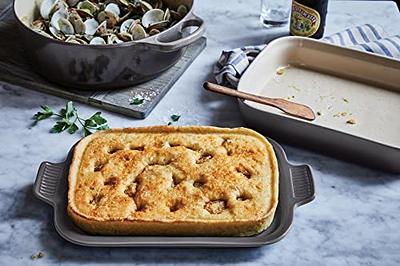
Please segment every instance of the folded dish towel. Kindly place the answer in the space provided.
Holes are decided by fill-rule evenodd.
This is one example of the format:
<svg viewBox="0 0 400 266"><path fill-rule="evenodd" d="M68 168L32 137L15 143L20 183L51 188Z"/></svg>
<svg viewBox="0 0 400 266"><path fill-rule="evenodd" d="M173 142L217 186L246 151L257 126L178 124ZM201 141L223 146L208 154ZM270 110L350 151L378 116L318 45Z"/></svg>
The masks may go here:
<svg viewBox="0 0 400 266"><path fill-rule="evenodd" d="M330 43L379 54L393 58L400 59L400 35L388 36L380 26L368 24L359 26L352 27L324 38L322 40ZM229 84L236 87L241 76L257 55L264 49L266 45L260 45L258 46L248 46L231 50L223 51L221 56L214 68L214 74L216 81L220 84Z"/></svg>

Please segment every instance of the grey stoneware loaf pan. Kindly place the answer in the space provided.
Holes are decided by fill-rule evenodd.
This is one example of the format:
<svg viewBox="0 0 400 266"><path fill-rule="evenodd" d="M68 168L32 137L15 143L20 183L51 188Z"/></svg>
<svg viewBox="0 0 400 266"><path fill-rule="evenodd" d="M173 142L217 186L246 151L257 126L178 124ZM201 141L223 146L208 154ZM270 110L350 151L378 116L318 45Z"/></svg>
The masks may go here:
<svg viewBox="0 0 400 266"><path fill-rule="evenodd" d="M41 200L51 205L54 211L54 224L57 231L64 239L77 245L99 247L217 247L256 247L277 242L283 238L288 232L292 224L294 209L313 200L315 196L314 184L310 165L299 165L295 166L289 163L281 146L273 140L269 140L273 146L278 160L279 168L279 200L277 209L272 224L264 231L258 235L246 237L187 237L165 236L109 236L93 235L86 233L73 224L69 218L67 212L67 197L68 183L67 179L73 148L71 150L66 160L61 163L44 162L40 165L34 187L34 194Z"/></svg>
<svg viewBox="0 0 400 266"><path fill-rule="evenodd" d="M259 54L246 71L240 80L237 90L259 95L287 99L310 106L317 115L314 121L307 121L286 115L280 111L267 106L247 101L239 100L240 109L247 125L252 128L267 134L275 139L317 150L344 159L387 171L400 173L400 61L374 54L346 48L307 38L295 37L285 37L273 41Z"/></svg>
<svg viewBox="0 0 400 266"><path fill-rule="evenodd" d="M32 30L29 26L38 13L38 7L43 0L14 0L14 11L22 37L26 54L30 60L33 69L46 79L64 86L85 89L106 89L122 87L141 83L154 78L171 67L180 59L188 45L192 44L202 36L205 30L204 21L193 13L194 0L164 0L168 7L176 8L183 4L189 8L188 14L172 27L160 33L140 40L108 45L86 45L64 42L44 36ZM185 31L190 27L198 28L193 32Z"/></svg>

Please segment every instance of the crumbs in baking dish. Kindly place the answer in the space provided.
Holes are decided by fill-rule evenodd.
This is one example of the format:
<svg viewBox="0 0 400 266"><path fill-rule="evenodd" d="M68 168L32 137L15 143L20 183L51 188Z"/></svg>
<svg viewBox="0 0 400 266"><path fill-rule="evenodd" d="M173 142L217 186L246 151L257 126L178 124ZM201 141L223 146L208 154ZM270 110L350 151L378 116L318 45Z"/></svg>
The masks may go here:
<svg viewBox="0 0 400 266"><path fill-rule="evenodd" d="M285 65L287 66L282 66L277 68L276 70L276 74L279 75L283 75L285 73L286 69L287 69L291 66L289 65Z"/></svg>
<svg viewBox="0 0 400 266"><path fill-rule="evenodd" d="M352 118L352 119L347 120L346 123L346 124L355 125L356 124L356 120Z"/></svg>

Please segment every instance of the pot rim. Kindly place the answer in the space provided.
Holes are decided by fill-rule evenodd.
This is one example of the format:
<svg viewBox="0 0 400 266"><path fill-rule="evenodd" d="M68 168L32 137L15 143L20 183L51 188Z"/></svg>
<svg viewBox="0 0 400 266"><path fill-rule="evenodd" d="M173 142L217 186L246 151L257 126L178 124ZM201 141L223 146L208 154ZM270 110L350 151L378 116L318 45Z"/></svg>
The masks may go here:
<svg viewBox="0 0 400 266"><path fill-rule="evenodd" d="M47 37L33 30L21 20L21 19L17 14L16 9L16 5L17 1L24 1L22 0L13 0L13 13L16 19L23 29L28 31L43 39L57 44L75 47L89 47L106 49L110 49L120 47L128 47L139 44L150 44L158 46L158 45L155 41L153 44L150 42L154 41L161 36L173 31L179 26L182 26L185 22L190 20L193 16L193 11L195 0L192 0L192 4L188 12L178 23L171 27L157 34L139 40L135 40L116 44L98 44L94 45L86 44L81 44L71 43L52 38ZM179 30L181 33L182 27Z"/></svg>

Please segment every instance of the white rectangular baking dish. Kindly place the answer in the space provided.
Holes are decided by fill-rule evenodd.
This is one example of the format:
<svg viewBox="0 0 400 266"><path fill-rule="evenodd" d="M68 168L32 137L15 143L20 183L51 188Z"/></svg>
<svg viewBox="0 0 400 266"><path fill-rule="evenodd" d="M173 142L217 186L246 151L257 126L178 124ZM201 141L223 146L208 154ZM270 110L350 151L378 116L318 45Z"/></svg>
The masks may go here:
<svg viewBox="0 0 400 266"><path fill-rule="evenodd" d="M265 132L276 139L315 149L344 158L389 171L400 172L400 61L369 53L325 43L321 41L299 37L284 37L271 42L260 54L245 72L239 83L238 90L271 97L280 97L308 105L318 114L316 120L311 122L288 116L276 109L260 104L240 100L240 107L246 121L252 127Z"/></svg>

